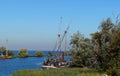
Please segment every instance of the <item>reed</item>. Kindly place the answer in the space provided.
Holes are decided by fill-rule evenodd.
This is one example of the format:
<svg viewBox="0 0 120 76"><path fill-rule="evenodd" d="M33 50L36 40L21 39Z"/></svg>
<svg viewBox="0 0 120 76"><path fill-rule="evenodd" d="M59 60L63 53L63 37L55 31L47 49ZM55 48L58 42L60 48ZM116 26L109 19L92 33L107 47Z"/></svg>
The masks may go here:
<svg viewBox="0 0 120 76"><path fill-rule="evenodd" d="M61 69L56 69L42 70L21 70L16 72L11 75L13 76L100 76L104 75L97 72L93 69L83 68L59 68Z"/></svg>

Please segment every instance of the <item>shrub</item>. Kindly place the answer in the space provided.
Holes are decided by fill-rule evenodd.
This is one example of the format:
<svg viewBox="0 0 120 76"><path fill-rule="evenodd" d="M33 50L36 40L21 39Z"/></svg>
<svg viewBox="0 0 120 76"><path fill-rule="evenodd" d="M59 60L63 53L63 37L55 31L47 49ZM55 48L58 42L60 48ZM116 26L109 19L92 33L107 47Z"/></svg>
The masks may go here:
<svg viewBox="0 0 120 76"><path fill-rule="evenodd" d="M14 54L11 50L7 50L8 57L9 56L14 56Z"/></svg>
<svg viewBox="0 0 120 76"><path fill-rule="evenodd" d="M43 55L42 51L41 50L37 50L35 54L37 56L42 57Z"/></svg>
<svg viewBox="0 0 120 76"><path fill-rule="evenodd" d="M28 50L26 49L20 49L19 54L18 52L19 57L23 57L21 58L26 57L28 56Z"/></svg>

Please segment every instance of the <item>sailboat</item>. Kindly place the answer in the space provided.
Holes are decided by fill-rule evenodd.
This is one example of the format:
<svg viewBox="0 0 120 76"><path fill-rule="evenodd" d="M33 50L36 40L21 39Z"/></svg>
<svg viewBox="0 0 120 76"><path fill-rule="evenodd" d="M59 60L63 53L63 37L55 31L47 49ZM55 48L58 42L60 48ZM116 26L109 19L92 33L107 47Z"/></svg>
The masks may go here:
<svg viewBox="0 0 120 76"><path fill-rule="evenodd" d="M6 39L6 46L5 55L2 54L2 56L0 58L4 59L8 59L8 51L7 51L8 39Z"/></svg>
<svg viewBox="0 0 120 76"><path fill-rule="evenodd" d="M61 38L61 36L58 32L58 38L59 40L56 46L56 53L53 59L48 58L48 59L45 60L41 66L42 69L46 69L55 68L64 67L68 67L69 65L69 63L65 60L64 59L64 52L62 52L61 54L60 49L62 45L62 43L66 35L69 28L69 25L64 32L63 36Z"/></svg>

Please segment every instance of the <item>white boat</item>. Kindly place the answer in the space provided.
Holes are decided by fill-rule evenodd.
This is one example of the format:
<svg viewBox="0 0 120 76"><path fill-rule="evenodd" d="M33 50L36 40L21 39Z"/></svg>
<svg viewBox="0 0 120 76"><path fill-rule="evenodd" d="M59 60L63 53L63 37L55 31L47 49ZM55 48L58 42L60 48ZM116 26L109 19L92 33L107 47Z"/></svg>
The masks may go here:
<svg viewBox="0 0 120 76"><path fill-rule="evenodd" d="M55 68L53 69L58 68L52 65L48 66L50 65L41 65L41 68L44 69L48 69Z"/></svg>
<svg viewBox="0 0 120 76"><path fill-rule="evenodd" d="M55 59L49 59L51 58L46 59L42 65L41 66L42 69L47 69L54 68L65 67L69 66L67 61L64 60L64 52L63 52L59 54L60 48L61 50L62 43L66 35L69 28L69 25L64 32L63 36L61 37L60 33L58 33L58 42L56 46L55 45L55 49L57 52L54 58ZM65 51L66 51L66 50L65 49Z"/></svg>

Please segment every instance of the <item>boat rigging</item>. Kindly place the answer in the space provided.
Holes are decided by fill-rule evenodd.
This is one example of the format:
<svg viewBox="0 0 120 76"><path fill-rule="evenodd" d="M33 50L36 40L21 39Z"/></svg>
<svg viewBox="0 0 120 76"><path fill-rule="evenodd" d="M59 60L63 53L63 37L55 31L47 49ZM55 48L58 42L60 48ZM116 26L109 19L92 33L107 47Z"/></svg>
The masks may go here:
<svg viewBox="0 0 120 76"><path fill-rule="evenodd" d="M69 65L69 63L65 60L64 59L64 52L63 52L59 54L59 52L61 48L62 44L69 29L70 25L68 25L64 32L63 36L61 38L60 30L58 33L58 41L56 47L55 45L56 50L56 54L54 58L54 59L47 58L49 59L45 60L41 67L44 69L54 68L61 67L68 67ZM62 24L62 18L61 16L61 20L60 24ZM60 27L59 30L61 29Z"/></svg>

